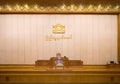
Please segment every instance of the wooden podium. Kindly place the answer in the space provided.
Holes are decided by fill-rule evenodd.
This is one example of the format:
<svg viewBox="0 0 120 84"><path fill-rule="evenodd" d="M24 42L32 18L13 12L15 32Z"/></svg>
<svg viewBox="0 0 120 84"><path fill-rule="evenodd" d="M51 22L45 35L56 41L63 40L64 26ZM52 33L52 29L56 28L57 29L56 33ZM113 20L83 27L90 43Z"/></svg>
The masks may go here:
<svg viewBox="0 0 120 84"><path fill-rule="evenodd" d="M51 68L52 68L56 67L55 60L58 58L54 57L51 57L50 60L36 60L35 62L35 66L47 66ZM69 60L68 57L63 57L61 58L63 61L63 65L64 67L62 68L67 68L71 66L82 66L83 65L83 61L79 60Z"/></svg>

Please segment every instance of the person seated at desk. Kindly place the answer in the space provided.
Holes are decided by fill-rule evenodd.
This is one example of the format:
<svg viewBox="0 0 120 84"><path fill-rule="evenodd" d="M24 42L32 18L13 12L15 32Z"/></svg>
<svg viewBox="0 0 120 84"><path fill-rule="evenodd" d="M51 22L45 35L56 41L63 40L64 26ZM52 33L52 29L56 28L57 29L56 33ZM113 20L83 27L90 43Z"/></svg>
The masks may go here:
<svg viewBox="0 0 120 84"><path fill-rule="evenodd" d="M61 53L57 53L56 56L55 65L58 66L64 66L63 63L64 63L62 57L61 58Z"/></svg>

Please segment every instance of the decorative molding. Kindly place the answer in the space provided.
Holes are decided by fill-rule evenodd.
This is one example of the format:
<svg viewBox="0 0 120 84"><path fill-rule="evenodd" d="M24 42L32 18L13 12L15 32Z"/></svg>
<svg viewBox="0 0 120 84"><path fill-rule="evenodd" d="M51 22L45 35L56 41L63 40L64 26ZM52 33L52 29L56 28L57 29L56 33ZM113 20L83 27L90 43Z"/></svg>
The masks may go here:
<svg viewBox="0 0 120 84"><path fill-rule="evenodd" d="M77 6L73 4L66 6L68 5L63 4L60 6L53 6L55 7L49 6L41 6L37 4L31 5L26 4L22 5L17 4L15 5L7 5L9 4L1 6L0 7L0 13L120 13L120 5L113 5L115 6L111 5L108 5L104 6L100 4L98 5L91 5L93 4L88 5L84 5L80 4Z"/></svg>
<svg viewBox="0 0 120 84"><path fill-rule="evenodd" d="M19 13L17 14L22 13L28 13L26 14L31 13L120 13L120 0L0 0L0 14L5 13Z"/></svg>

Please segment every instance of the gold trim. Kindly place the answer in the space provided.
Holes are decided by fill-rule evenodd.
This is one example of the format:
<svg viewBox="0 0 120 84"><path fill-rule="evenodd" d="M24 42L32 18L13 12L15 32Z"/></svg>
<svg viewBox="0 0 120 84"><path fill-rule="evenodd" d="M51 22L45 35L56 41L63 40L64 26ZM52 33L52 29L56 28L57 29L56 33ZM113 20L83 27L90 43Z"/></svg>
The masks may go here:
<svg viewBox="0 0 120 84"><path fill-rule="evenodd" d="M75 4L67 5L63 4L59 6L41 6L38 4L30 5L26 4L22 5L18 4L12 5L6 4L1 6L0 7L0 13L52 13L50 12L55 13L120 13L120 5L110 5L112 4L108 5L104 5L100 4L96 5L91 4L87 5L82 4L76 5Z"/></svg>

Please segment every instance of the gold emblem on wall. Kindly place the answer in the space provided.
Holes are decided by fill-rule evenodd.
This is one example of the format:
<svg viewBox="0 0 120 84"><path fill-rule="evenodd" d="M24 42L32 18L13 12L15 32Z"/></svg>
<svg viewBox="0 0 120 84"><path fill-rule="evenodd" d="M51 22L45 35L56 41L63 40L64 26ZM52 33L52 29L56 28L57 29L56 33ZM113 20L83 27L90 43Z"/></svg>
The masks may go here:
<svg viewBox="0 0 120 84"><path fill-rule="evenodd" d="M55 34L64 34L65 32L65 26L60 24L57 24L53 26L52 32Z"/></svg>

